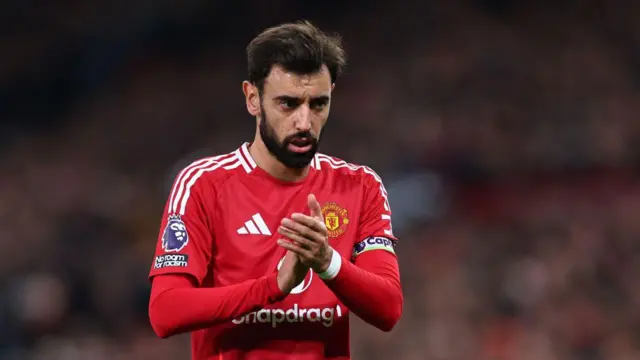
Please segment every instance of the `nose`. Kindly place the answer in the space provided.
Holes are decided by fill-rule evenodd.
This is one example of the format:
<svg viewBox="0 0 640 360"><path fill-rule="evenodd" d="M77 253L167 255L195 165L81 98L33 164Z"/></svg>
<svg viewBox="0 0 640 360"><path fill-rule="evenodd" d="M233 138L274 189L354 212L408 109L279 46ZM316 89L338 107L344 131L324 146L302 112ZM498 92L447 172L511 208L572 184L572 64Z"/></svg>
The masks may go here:
<svg viewBox="0 0 640 360"><path fill-rule="evenodd" d="M297 109L296 116L296 120L295 127L296 125L296 130L301 132L304 131L310 131L311 127L311 112L308 106L304 105L305 106L301 106Z"/></svg>

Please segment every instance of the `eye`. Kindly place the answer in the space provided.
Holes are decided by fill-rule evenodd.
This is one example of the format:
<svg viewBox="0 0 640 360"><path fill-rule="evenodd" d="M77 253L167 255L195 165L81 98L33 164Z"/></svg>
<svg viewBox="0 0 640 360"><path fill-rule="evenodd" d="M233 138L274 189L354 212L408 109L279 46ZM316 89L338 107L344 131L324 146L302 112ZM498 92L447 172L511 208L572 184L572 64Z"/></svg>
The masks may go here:
<svg viewBox="0 0 640 360"><path fill-rule="evenodd" d="M319 100L312 101L311 105L310 103L312 109L317 110L321 110L325 108L328 105L329 101L328 99L317 99Z"/></svg>
<svg viewBox="0 0 640 360"><path fill-rule="evenodd" d="M285 98L284 98L279 100L279 105L284 108L287 109L292 109L296 107L297 107L298 104L296 100L295 99Z"/></svg>

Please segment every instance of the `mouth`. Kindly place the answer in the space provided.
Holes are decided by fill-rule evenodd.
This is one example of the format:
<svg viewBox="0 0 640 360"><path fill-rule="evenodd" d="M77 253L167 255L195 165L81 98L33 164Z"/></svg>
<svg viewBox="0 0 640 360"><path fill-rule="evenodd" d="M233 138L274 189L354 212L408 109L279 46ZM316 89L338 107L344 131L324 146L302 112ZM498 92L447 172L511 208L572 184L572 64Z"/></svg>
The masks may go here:
<svg viewBox="0 0 640 360"><path fill-rule="evenodd" d="M297 153L303 153L307 152L311 150L313 145L312 141L310 138L302 137L300 138L296 138L291 141L288 145L287 148L291 151Z"/></svg>

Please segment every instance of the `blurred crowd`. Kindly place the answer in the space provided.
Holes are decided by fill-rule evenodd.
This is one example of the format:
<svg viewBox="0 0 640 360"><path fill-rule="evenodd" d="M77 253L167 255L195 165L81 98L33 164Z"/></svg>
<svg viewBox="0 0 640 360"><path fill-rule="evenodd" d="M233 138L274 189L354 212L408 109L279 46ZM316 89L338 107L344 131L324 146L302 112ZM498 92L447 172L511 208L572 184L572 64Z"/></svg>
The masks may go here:
<svg viewBox="0 0 640 360"><path fill-rule="evenodd" d="M378 1L305 3L282 0L268 2L171 0L144 2L104 1L28 2L0 3L3 16L0 67L0 158L4 165L0 181L0 349L1 359L183 359L190 349L188 335L159 341L150 330L147 315L149 285L147 279L164 204L172 178L181 167L197 157L228 152L252 138L255 124L245 110L240 85L245 76L244 46L264 27L305 17L344 36L351 63L346 76L338 81L321 151L352 162L368 164L380 173L390 193L405 295L405 313L394 332L384 334L356 320L352 331L354 359L384 360L625 360L640 359L640 189L637 170L640 155L640 3L632 1L437 1L426 4Z"/></svg>

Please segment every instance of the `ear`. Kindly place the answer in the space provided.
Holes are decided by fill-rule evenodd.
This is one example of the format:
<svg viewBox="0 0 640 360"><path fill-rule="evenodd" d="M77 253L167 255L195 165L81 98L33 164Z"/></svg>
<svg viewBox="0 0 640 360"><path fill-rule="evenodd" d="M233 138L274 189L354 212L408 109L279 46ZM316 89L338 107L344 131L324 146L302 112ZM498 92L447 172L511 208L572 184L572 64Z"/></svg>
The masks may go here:
<svg viewBox="0 0 640 360"><path fill-rule="evenodd" d="M249 113L253 116L258 116L260 111L259 101L260 101L257 87L248 81L243 81L242 86L243 92L245 96L247 109Z"/></svg>
<svg viewBox="0 0 640 360"><path fill-rule="evenodd" d="M335 87L336 84L334 83L332 83L331 87L331 91L333 91Z"/></svg>

